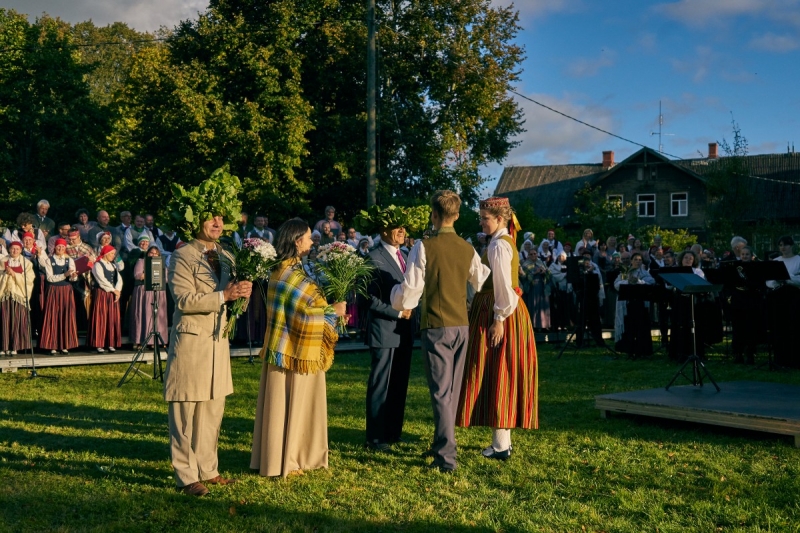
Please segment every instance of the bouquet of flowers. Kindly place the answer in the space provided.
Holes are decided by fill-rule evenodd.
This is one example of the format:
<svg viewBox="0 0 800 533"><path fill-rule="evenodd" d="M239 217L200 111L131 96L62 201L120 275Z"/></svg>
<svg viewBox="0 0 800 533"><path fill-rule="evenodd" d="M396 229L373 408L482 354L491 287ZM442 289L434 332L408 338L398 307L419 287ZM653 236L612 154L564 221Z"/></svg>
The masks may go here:
<svg viewBox="0 0 800 533"><path fill-rule="evenodd" d="M314 270L320 280L324 294L329 301L338 302L345 301L350 293L354 291L366 297L370 277L374 267L356 252L355 248L343 242L334 242L320 247ZM346 333L346 317L339 317L337 328L340 334Z"/></svg>
<svg viewBox="0 0 800 533"><path fill-rule="evenodd" d="M254 281L267 279L275 266L279 263L275 249L269 242L256 238L244 240L241 246L235 243L233 252L223 254L222 261L230 267L232 281ZM235 335L236 321L244 312L248 304L248 298L239 298L230 306L231 314L223 334L227 338L231 339Z"/></svg>

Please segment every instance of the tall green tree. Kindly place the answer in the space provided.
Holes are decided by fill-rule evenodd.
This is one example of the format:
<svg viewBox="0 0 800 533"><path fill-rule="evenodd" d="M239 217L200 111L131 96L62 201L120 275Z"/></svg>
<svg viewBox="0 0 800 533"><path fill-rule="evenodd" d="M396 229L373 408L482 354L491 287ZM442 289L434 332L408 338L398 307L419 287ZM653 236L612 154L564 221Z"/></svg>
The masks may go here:
<svg viewBox="0 0 800 533"><path fill-rule="evenodd" d="M237 3L241 9L231 9L227 2L215 2L196 19L182 22L164 45L144 48L136 53L121 99L122 111L115 124L112 147L120 155L108 171L118 177L113 188L107 191L109 202L120 204L135 195L142 209L155 210L163 206L163 193L172 182L188 186L197 184L217 168L225 166L242 180L246 208L275 206L276 217L304 210L306 185L294 176L306 151L306 133L312 126L309 117L311 108L300 93L300 56L294 46L302 30L291 23L294 11L281 2Z"/></svg>
<svg viewBox="0 0 800 533"><path fill-rule="evenodd" d="M83 62L75 48L71 25L45 15L31 24L24 16L12 10L0 9L0 127L0 189L5 190L2 218L12 219L22 210L32 211L40 198L48 198L54 206L53 216L71 218L75 209L87 200L85 191L96 178L104 141L109 128L109 115L103 107L92 99L85 79L93 70Z"/></svg>
<svg viewBox="0 0 800 533"><path fill-rule="evenodd" d="M489 0L440 0L427 2L377 1L379 51L378 144L379 148L378 203L425 198L436 189L449 188L460 192L467 205L475 205L480 186L485 180L480 169L488 162L501 162L514 145L513 136L522 131L522 113L508 91L517 80L524 51L512 41L520 29L515 9L494 7ZM303 64L303 91L314 107L314 130L309 132L309 154L300 170L313 185L312 203L319 208L330 198L342 199L345 204L365 199L366 179L365 133L366 129L366 35L364 1L328 2L336 6L310 30L300 44L306 58Z"/></svg>

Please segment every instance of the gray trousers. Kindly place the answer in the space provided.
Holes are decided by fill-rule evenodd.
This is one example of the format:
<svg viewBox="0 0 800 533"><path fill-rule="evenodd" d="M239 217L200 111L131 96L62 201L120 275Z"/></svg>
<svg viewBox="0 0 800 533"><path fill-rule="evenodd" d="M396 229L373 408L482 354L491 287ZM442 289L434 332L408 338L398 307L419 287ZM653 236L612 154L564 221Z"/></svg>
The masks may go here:
<svg viewBox="0 0 800 533"><path fill-rule="evenodd" d="M421 332L421 342L424 366L429 388L435 425L433 443L431 449L434 458L433 465L456 469L456 444L454 432L466 356L469 331L468 326L426 329Z"/></svg>
<svg viewBox="0 0 800 533"><path fill-rule="evenodd" d="M218 458L217 454L219 433L225 405L225 397L201 402L168 402L168 415L171 459L178 487L182 487L195 482L215 478L218 474Z"/></svg>

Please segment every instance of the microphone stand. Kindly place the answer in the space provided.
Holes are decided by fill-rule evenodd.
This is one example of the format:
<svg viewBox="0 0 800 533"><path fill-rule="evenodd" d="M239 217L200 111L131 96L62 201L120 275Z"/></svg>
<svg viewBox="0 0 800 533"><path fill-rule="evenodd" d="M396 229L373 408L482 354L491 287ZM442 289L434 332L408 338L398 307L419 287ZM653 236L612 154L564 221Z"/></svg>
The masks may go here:
<svg viewBox="0 0 800 533"><path fill-rule="evenodd" d="M42 378L57 380L58 378L54 376L44 376L37 373L35 362L35 357L33 345L32 335L31 316L30 301L27 286L27 269L24 262L26 259L22 253L20 255L23 273L24 288L27 317L27 332L29 343L31 359L32 364L29 379Z"/></svg>

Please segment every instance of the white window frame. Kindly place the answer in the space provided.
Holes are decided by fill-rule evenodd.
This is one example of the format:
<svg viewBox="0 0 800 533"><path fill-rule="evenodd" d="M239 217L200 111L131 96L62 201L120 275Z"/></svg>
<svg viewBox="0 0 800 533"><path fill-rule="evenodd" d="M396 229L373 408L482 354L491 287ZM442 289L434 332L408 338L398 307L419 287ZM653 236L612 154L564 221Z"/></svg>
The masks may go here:
<svg viewBox="0 0 800 533"><path fill-rule="evenodd" d="M683 191L679 192L671 193L671 204L670 213L672 217L688 217L688 192ZM674 210L677 203L679 213L675 215ZM676 199L675 196L677 195L682 195L685 197L682 199ZM682 204L684 208L682 214L680 208Z"/></svg>
<svg viewBox="0 0 800 533"><path fill-rule="evenodd" d="M652 193L646 194L637 194L637 212L639 218L656 218L656 194ZM646 206L652 204L652 214L647 214ZM642 200L642 197L647 197L653 199ZM642 208L645 207L645 214L642 214Z"/></svg>

